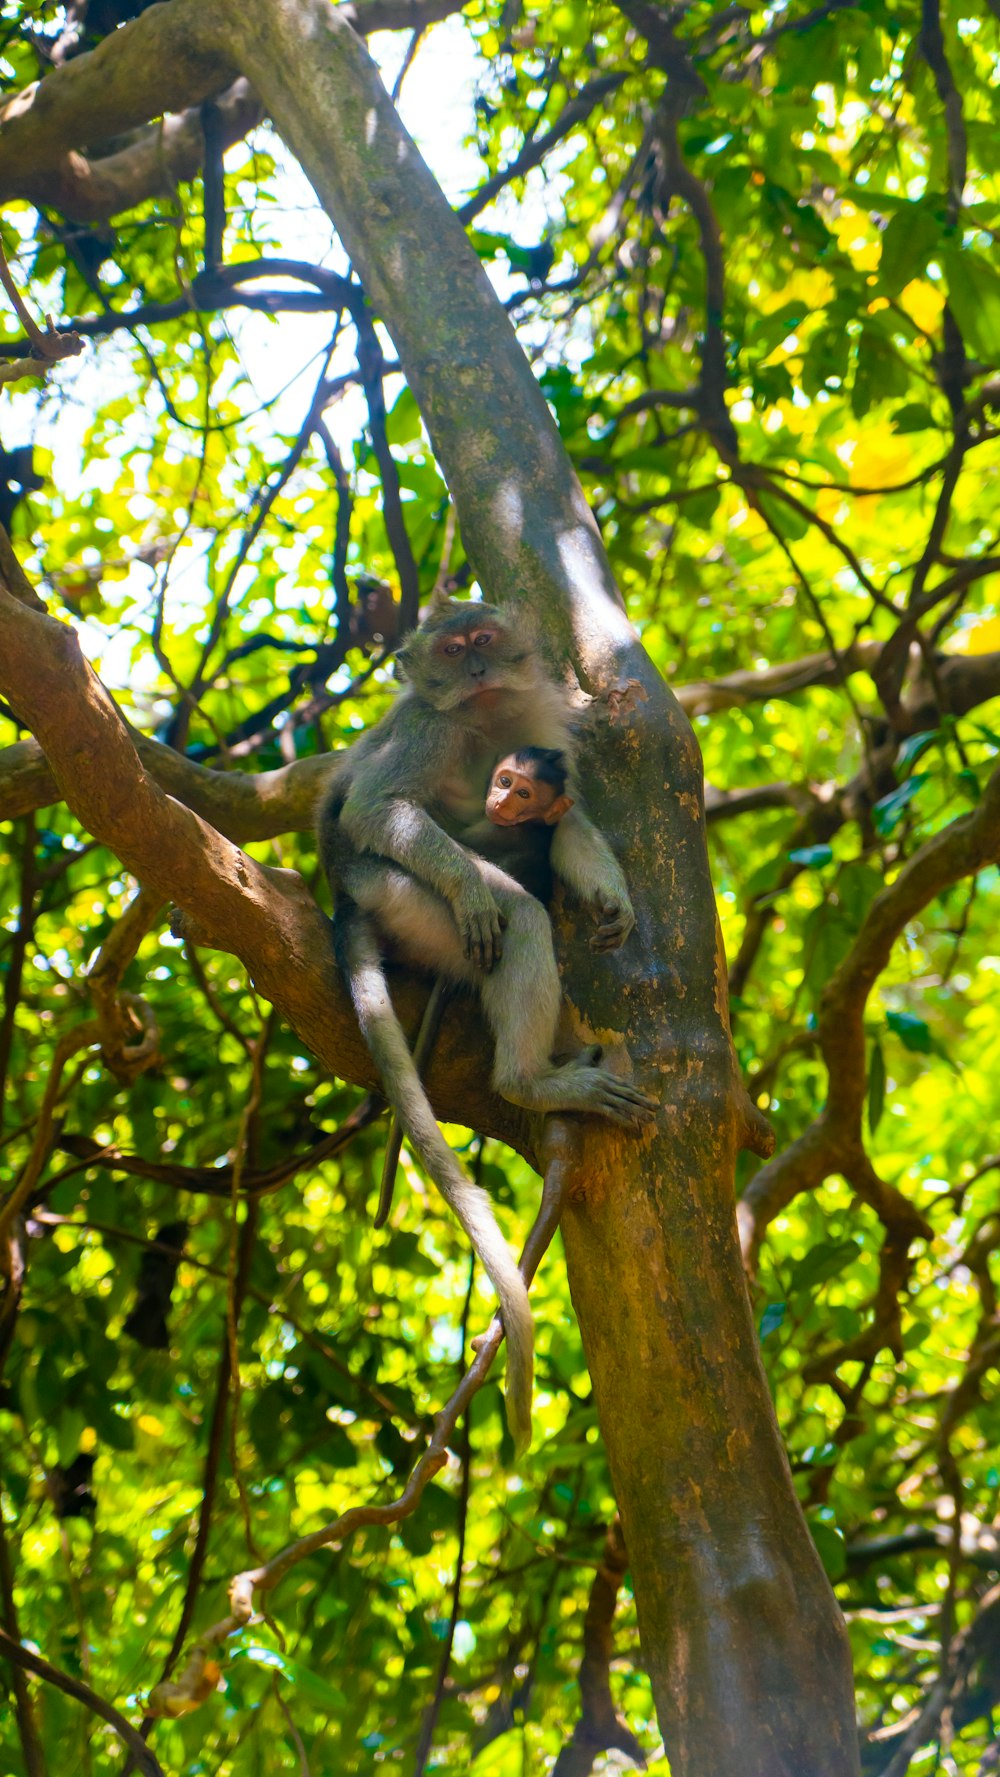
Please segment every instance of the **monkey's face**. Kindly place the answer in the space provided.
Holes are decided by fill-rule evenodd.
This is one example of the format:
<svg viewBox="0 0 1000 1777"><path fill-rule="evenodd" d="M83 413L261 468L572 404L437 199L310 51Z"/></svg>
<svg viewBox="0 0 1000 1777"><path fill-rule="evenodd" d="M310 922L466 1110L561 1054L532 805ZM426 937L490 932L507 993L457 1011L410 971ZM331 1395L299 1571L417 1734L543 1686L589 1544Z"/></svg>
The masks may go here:
<svg viewBox="0 0 1000 1777"><path fill-rule="evenodd" d="M493 824L502 827L511 827L529 823L555 825L572 805L572 800L554 784L544 780L533 770L518 764L514 754L499 762L493 773L486 801L486 814Z"/></svg>
<svg viewBox="0 0 1000 1777"><path fill-rule="evenodd" d="M537 656L529 641L517 638L496 607L452 600L441 615L431 614L403 652L404 671L417 690L434 707L445 712L464 706L488 710L507 692L529 690L538 680Z"/></svg>

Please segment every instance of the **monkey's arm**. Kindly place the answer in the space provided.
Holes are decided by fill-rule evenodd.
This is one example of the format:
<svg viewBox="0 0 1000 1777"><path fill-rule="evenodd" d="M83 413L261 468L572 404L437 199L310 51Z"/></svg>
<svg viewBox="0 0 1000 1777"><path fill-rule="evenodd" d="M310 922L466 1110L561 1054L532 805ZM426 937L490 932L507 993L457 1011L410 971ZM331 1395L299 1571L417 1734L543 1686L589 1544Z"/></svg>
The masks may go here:
<svg viewBox="0 0 1000 1777"><path fill-rule="evenodd" d="M579 899L596 907L601 922L590 944L597 950L608 950L620 947L633 929L636 922L624 874L605 838L576 803L563 817L553 831L551 859L553 872Z"/></svg>
<svg viewBox="0 0 1000 1777"><path fill-rule="evenodd" d="M431 798L424 786L438 782L448 761L425 755L420 772L405 758L406 746L395 745L361 761L338 818L356 848L393 860L443 897L452 909L467 958L489 972L502 953L500 911L469 853L443 830L421 804Z"/></svg>

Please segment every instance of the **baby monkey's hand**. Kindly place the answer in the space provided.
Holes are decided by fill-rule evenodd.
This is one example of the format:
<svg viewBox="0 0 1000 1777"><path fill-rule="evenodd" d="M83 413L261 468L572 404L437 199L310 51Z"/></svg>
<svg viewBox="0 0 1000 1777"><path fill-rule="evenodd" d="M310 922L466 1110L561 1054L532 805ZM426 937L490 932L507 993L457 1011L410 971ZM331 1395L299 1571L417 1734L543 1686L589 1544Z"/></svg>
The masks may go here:
<svg viewBox="0 0 1000 1777"><path fill-rule="evenodd" d="M614 950L621 946L635 927L636 919L630 903L615 897L607 896L596 901L596 913L599 921L598 930L590 940L591 948L599 952Z"/></svg>

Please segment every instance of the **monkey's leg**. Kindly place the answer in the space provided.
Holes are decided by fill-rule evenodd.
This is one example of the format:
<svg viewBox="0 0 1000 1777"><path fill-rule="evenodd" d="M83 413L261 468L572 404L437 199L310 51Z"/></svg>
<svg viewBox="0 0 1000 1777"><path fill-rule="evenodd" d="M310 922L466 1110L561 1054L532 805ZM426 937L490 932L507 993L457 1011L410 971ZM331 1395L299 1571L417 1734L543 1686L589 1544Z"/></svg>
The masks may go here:
<svg viewBox="0 0 1000 1777"><path fill-rule="evenodd" d="M438 1032L449 986L442 976L437 976L423 1012L413 1048L413 1063L418 1074L422 1078ZM385 1224L391 1211L393 1195L403 1139L403 1127L394 1110L391 1115L384 1156L378 1205L373 1225L380 1230Z"/></svg>
<svg viewBox="0 0 1000 1777"><path fill-rule="evenodd" d="M381 1076L382 1086L405 1131L408 1142L458 1218L499 1297L508 1344L507 1412L517 1455L530 1444L533 1355L533 1323L524 1281L497 1225L487 1193L469 1180L440 1132L389 995L373 920L358 902L364 898L379 909L379 918L403 950L419 936L422 945L416 960L435 966L455 979L471 978L458 929L444 900L380 858L354 859L338 899L334 921L334 940L339 963L351 993L362 1034Z"/></svg>
<svg viewBox="0 0 1000 1777"><path fill-rule="evenodd" d="M584 1111L627 1124L650 1121L656 1103L624 1079L583 1056L556 1067L552 1061L561 992L548 915L544 907L509 876L483 860L479 866L505 920L502 957L490 973L479 976L479 994L495 1037L494 1087L505 1099L538 1112Z"/></svg>

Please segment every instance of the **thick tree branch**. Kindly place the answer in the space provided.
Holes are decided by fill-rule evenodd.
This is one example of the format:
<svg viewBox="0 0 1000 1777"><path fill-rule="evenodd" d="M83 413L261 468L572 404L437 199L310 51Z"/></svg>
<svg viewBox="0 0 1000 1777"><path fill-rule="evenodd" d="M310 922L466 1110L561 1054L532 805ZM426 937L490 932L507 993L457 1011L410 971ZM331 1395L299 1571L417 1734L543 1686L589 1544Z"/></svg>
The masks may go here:
<svg viewBox="0 0 1000 1777"><path fill-rule="evenodd" d="M334 964L326 920L295 872L262 868L197 815L166 794L142 766L125 723L84 660L72 630L0 591L0 690L43 744L56 785L81 823L113 851L146 888L182 909L189 932L200 943L239 955L255 983L332 1073L370 1088L378 1084ZM428 1088L442 1115L494 1134L530 1156L531 1140L526 1117L482 1088L490 1072L484 1032L470 1031L467 1006L462 1019L447 1017L429 1074ZM403 979L397 995L403 1019L415 1024L419 986Z"/></svg>
<svg viewBox="0 0 1000 1777"><path fill-rule="evenodd" d="M105 222L155 196L172 196L180 183L193 179L202 167L205 151L203 106L195 103L185 110L164 116L159 123L142 129L132 142L108 155L88 157L74 149L66 154L55 169L35 169L27 155L15 181L20 189L10 193L56 209L61 215L77 223ZM218 146L223 150L241 139L263 119L262 107L246 81L238 78L226 91L218 93L212 102L218 118ZM7 112L0 123L0 180L4 179L4 134Z"/></svg>
<svg viewBox="0 0 1000 1777"><path fill-rule="evenodd" d="M61 208L60 197L65 180L72 194L83 176L81 145L128 132L167 112L180 112L229 88L240 71L226 51L217 18L198 0L170 0L170 4L154 5L134 21L106 39L92 52L72 59L14 97L0 111L0 200L22 197Z"/></svg>
<svg viewBox="0 0 1000 1777"><path fill-rule="evenodd" d="M21 197L81 223L107 220L149 198L172 193L180 182L194 178L203 164L205 145L201 104L212 97L218 113L219 146L228 148L262 120L263 108L245 79L239 78L209 9L195 0L172 0L152 7L90 52L66 61L0 108L0 203ZM462 0L360 0L341 11L361 35L380 30L421 29L460 10ZM84 145L102 142L138 129L138 138L107 155L84 152ZM152 117L162 121L144 128Z"/></svg>
<svg viewBox="0 0 1000 1777"><path fill-rule="evenodd" d="M749 703L790 696L815 686L842 684L845 672L871 671L878 658L882 644L876 641L855 642L836 656L827 651L765 668L741 670L712 681L698 681L678 686L675 693L682 708L691 716L708 714Z"/></svg>

